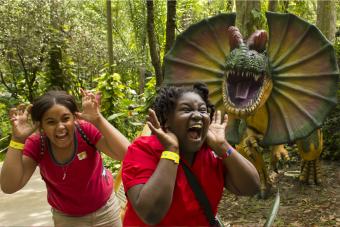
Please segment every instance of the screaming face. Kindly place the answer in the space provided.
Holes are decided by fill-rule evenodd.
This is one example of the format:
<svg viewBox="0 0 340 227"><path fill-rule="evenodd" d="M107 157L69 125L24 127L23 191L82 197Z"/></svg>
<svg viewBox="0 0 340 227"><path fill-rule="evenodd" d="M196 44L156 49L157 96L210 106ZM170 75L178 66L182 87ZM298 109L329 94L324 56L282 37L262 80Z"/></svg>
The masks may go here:
<svg viewBox="0 0 340 227"><path fill-rule="evenodd" d="M177 101L175 109L173 113L169 117L166 124L170 131L174 133L178 139L181 152L190 152L190 153L198 151L204 143L207 133L210 122L210 117L207 108L206 104L199 95L193 92L187 92L182 95Z"/></svg>
<svg viewBox="0 0 340 227"><path fill-rule="evenodd" d="M56 151L60 151L58 150L64 151L68 149L73 150L74 130L75 119L72 113L66 107L62 105L56 104L44 113L42 120L42 127L46 135L50 141L52 148Z"/></svg>

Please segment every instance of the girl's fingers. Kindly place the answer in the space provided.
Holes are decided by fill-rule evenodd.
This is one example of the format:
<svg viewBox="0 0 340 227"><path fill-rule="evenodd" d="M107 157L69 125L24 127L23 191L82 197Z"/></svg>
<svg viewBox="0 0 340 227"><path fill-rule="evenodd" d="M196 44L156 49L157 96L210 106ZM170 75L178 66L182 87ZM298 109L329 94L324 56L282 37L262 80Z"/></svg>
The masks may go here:
<svg viewBox="0 0 340 227"><path fill-rule="evenodd" d="M31 112L33 105L31 104L29 104L26 109L28 113L32 113Z"/></svg>
<svg viewBox="0 0 340 227"><path fill-rule="evenodd" d="M82 96L86 96L86 91L84 89L80 88L80 91Z"/></svg>
<svg viewBox="0 0 340 227"><path fill-rule="evenodd" d="M215 112L212 118L211 123L215 123L216 119L216 112Z"/></svg>
<svg viewBox="0 0 340 227"><path fill-rule="evenodd" d="M31 111L32 105L31 103L30 105L28 105L26 106L24 111L23 114L27 119Z"/></svg>
<svg viewBox="0 0 340 227"><path fill-rule="evenodd" d="M160 128L160 124L157 117L156 113L153 111L155 110L149 109L149 119L150 123L152 123L154 127L158 129Z"/></svg>
<svg viewBox="0 0 340 227"><path fill-rule="evenodd" d="M148 121L146 122L152 133L153 134L157 134L157 130L156 129L150 121Z"/></svg>
<svg viewBox="0 0 340 227"><path fill-rule="evenodd" d="M226 126L228 122L228 114L225 114L224 116L223 123L222 124Z"/></svg>
<svg viewBox="0 0 340 227"><path fill-rule="evenodd" d="M218 111L216 111L216 117L215 122L219 124L221 124L221 113L218 109Z"/></svg>
<svg viewBox="0 0 340 227"><path fill-rule="evenodd" d="M15 108L11 108L9 112L10 119L11 118L12 118L16 116L17 114L17 109Z"/></svg>
<svg viewBox="0 0 340 227"><path fill-rule="evenodd" d="M91 100L96 100L96 98L94 94L90 92L89 91L88 96Z"/></svg>
<svg viewBox="0 0 340 227"><path fill-rule="evenodd" d="M95 96L96 100L99 106L101 103L101 92L100 91L96 93Z"/></svg>
<svg viewBox="0 0 340 227"><path fill-rule="evenodd" d="M24 104L20 104L17 106L17 110L19 114L23 114L26 108L26 105Z"/></svg>

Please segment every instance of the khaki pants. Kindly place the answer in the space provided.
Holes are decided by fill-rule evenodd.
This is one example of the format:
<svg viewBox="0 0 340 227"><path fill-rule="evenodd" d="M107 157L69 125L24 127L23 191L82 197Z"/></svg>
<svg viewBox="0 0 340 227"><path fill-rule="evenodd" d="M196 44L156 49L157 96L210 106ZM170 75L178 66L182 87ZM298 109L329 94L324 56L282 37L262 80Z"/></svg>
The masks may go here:
<svg viewBox="0 0 340 227"><path fill-rule="evenodd" d="M95 227L121 227L122 225L120 214L120 207L119 202L117 198L113 192L106 204L96 211L87 215L78 217L76 216L70 216L59 211L53 208L51 209L54 223L55 227Z"/></svg>

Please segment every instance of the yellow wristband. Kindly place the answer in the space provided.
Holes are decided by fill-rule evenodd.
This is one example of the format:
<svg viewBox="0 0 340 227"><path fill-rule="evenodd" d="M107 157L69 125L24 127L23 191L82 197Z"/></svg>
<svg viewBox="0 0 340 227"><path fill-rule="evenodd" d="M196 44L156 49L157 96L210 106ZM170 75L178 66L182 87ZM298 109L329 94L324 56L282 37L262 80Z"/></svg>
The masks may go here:
<svg viewBox="0 0 340 227"><path fill-rule="evenodd" d="M24 145L25 144L21 143L11 140L9 146L9 147L19 150L23 150L24 146Z"/></svg>
<svg viewBox="0 0 340 227"><path fill-rule="evenodd" d="M179 164L180 157L179 156L177 153L170 151L163 151L161 157L163 159L167 159L172 160L177 164Z"/></svg>

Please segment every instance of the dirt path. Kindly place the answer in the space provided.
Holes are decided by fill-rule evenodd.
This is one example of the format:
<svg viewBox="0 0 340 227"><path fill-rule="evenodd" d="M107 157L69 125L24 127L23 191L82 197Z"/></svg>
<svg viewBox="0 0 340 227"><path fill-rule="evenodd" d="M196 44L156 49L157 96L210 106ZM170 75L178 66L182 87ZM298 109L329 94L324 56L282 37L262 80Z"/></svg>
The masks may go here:
<svg viewBox="0 0 340 227"><path fill-rule="evenodd" d="M296 163L287 169L279 171L279 174L272 173L271 175L275 182L273 189L274 193L279 186L280 192L280 206L279 211L273 226L292 226L296 227L305 226L340 226L340 162L328 162L322 161L323 178L323 186L310 186L300 184L297 178L299 173L299 165ZM221 218L225 223L229 222L233 226L263 226L273 203L275 194L266 200L259 200L255 198L238 197L225 192L221 202L219 211Z"/></svg>
<svg viewBox="0 0 340 227"><path fill-rule="evenodd" d="M49 203L47 203L46 188L44 183L40 176L38 167L30 180L24 188L17 192L9 195L3 193L0 189L0 226L53 226ZM2 165L0 162L0 170Z"/></svg>

